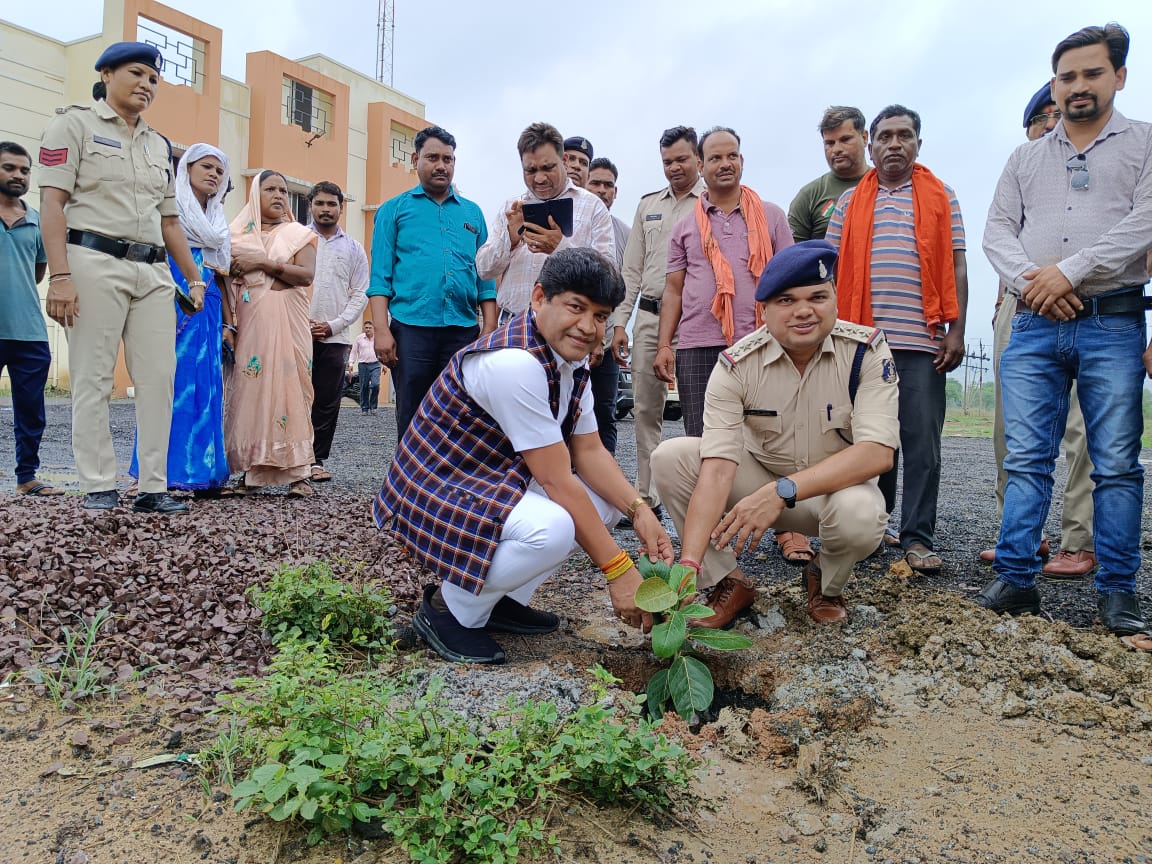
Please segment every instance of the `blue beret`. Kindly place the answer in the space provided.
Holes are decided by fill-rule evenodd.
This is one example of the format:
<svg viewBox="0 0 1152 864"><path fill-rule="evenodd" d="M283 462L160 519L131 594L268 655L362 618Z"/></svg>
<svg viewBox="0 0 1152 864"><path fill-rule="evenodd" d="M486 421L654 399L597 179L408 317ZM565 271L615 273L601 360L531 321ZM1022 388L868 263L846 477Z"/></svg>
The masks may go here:
<svg viewBox="0 0 1152 864"><path fill-rule="evenodd" d="M795 287L818 285L831 280L838 256L835 246L825 240L819 239L800 242L773 255L761 275L755 295L756 301L765 301L787 289Z"/></svg>
<svg viewBox="0 0 1152 864"><path fill-rule="evenodd" d="M594 157L592 144L584 137L575 136L565 139L564 144L564 151L572 150L576 150L585 154L590 162Z"/></svg>
<svg viewBox="0 0 1152 864"><path fill-rule="evenodd" d="M155 69L158 73L162 71L163 59L161 52L154 46L145 43L135 42L118 42L107 47L96 62L95 68L97 72L109 67L114 68L131 62L141 63Z"/></svg>
<svg viewBox="0 0 1152 864"><path fill-rule="evenodd" d="M1024 128L1028 127L1030 119L1041 111L1046 105L1054 103L1051 90L1050 83L1046 82L1032 97L1027 106L1024 115L1023 124Z"/></svg>

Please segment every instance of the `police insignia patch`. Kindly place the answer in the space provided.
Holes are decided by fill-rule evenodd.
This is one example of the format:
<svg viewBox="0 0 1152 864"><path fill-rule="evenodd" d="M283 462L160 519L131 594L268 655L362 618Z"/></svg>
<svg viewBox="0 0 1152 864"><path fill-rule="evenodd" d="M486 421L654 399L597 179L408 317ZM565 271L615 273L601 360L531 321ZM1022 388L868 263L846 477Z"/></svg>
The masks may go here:
<svg viewBox="0 0 1152 864"><path fill-rule="evenodd" d="M68 158L68 148L58 148L52 149L41 147L39 153L39 161L42 166L53 167L65 164Z"/></svg>
<svg viewBox="0 0 1152 864"><path fill-rule="evenodd" d="M828 272L823 261L822 260L818 262L818 269L819 277L823 280L827 280L828 276Z"/></svg>
<svg viewBox="0 0 1152 864"><path fill-rule="evenodd" d="M882 379L886 382L894 382L897 378L897 374L894 366L894 362L890 359L884 359L882 362Z"/></svg>

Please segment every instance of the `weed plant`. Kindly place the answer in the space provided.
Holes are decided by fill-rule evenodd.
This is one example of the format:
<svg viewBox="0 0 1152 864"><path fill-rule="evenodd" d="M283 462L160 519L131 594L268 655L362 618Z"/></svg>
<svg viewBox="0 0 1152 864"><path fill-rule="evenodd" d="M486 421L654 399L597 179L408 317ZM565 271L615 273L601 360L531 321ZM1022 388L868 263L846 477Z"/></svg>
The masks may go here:
<svg viewBox="0 0 1152 864"><path fill-rule="evenodd" d="M62 648L46 656L41 664L27 670L23 674L34 685L41 685L58 710L66 709L85 699L100 695L115 696L117 687L108 683L112 671L97 659L98 647L101 632L113 616L109 606L97 611L91 619L82 622L82 627L75 628L64 625L61 629Z"/></svg>
<svg viewBox="0 0 1152 864"><path fill-rule="evenodd" d="M356 649L369 651L387 646L392 634L389 613L394 606L390 590L381 583L353 579L345 581L336 578L330 566L324 562L313 562L303 566L279 568L264 586L253 586L247 591L250 601L263 612L263 626L272 633L274 643L289 638L300 641L317 642L324 639Z"/></svg>
<svg viewBox="0 0 1152 864"><path fill-rule="evenodd" d="M443 679L435 678L421 691L412 671L351 668L323 641L314 644L286 637L264 678L244 680L225 705L244 726L245 750L257 755L244 780L231 790L237 811L253 808L278 821L297 819L310 823L309 844L362 823L370 823L374 834L386 836L418 862L509 862L555 848L558 842L548 833L547 812L556 801L567 796L670 812L686 799L695 766L692 757L642 718L642 699L610 690L615 679L601 669L594 670L593 702L562 718L552 702L510 703L483 723L457 715L442 695Z"/></svg>

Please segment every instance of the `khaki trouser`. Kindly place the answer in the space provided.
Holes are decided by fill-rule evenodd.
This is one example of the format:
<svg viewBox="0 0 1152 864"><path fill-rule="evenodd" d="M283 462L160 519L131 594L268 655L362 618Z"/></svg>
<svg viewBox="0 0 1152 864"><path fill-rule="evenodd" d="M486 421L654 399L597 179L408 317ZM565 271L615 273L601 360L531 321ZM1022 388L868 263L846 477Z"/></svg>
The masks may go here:
<svg viewBox="0 0 1152 864"><path fill-rule="evenodd" d="M799 501L794 508L783 511L774 528L819 537L822 545L819 558L822 571L822 593L828 596L840 596L855 564L875 551L880 543L887 521L883 498L874 480L829 494ZM682 539L687 509L701 470L700 439L684 437L663 441L652 456L654 478L678 532ZM726 507L730 506L778 478L765 469L752 455L744 450ZM698 583L700 588L710 588L737 568L737 559L731 548L718 551L710 545L704 557Z"/></svg>
<svg viewBox="0 0 1152 864"><path fill-rule="evenodd" d="M69 244L69 265L79 298L79 313L68 337L73 416L73 450L81 485L85 493L116 489L117 468L109 420L109 404L120 343L124 344L126 366L134 384L140 493L167 492L167 457L171 423L175 364L175 328L174 285L166 261L151 265L130 262Z"/></svg>
<svg viewBox="0 0 1152 864"><path fill-rule="evenodd" d="M1074 383L1070 395L1068 417L1063 441L1068 469L1066 486L1063 499L1060 548L1072 552L1094 550L1092 497L1094 486L1091 477L1093 466L1088 454L1084 419L1077 396L1077 389ZM1007 294L994 320L993 364L995 379L994 450L997 467L995 491L998 515L1002 512L1004 492L1007 480L1004 462L1007 452L1001 401L999 369L1000 358L1010 339L1011 333L1011 321L1016 309L1016 298Z"/></svg>
<svg viewBox="0 0 1152 864"><path fill-rule="evenodd" d="M659 492L652 480L651 455L661 441L663 425L663 414L668 387L654 375L653 368L657 350L659 315L638 309L633 327L631 350L631 364L634 405L633 410L637 468L637 491L653 508L660 504Z"/></svg>

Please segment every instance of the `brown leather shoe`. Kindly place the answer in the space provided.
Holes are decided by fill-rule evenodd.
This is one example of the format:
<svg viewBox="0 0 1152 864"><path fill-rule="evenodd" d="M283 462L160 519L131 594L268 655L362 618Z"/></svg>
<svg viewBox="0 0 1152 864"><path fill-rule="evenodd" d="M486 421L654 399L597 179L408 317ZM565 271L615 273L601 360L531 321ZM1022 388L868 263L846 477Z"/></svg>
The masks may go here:
<svg viewBox="0 0 1152 864"><path fill-rule="evenodd" d="M704 604L714 610L714 614L706 618L688 620L689 626L713 629L723 629L729 627L735 618L745 610L751 607L756 597L755 589L731 577L725 577L711 589Z"/></svg>
<svg viewBox="0 0 1152 864"><path fill-rule="evenodd" d="M806 587L808 596L807 607L808 614L816 623L823 624L839 623L847 619L848 615L844 601L841 596L827 596L822 593L821 586L822 573L817 567L810 565L805 572Z"/></svg>
<svg viewBox="0 0 1152 864"><path fill-rule="evenodd" d="M996 556L996 552L995 547L983 550L979 554L979 559L984 562L989 564L994 563ZM1051 555L1048 539L1043 538L1038 551L1042 559L1047 561Z"/></svg>
<svg viewBox="0 0 1152 864"><path fill-rule="evenodd" d="M1041 568L1043 575L1053 580L1077 580L1089 574L1097 565L1096 557L1092 551L1079 551L1073 552L1062 549Z"/></svg>

